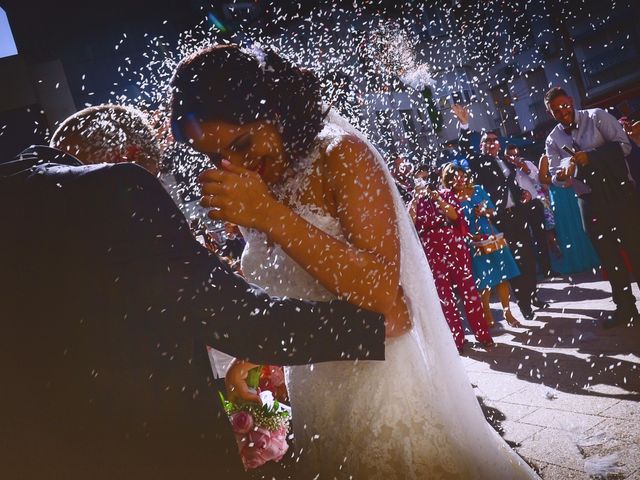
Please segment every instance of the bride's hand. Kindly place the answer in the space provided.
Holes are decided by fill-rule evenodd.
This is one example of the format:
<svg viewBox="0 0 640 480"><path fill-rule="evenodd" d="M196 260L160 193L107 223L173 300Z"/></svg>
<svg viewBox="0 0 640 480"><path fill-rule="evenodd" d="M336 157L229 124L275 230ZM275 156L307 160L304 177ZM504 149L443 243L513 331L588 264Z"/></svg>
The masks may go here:
<svg viewBox="0 0 640 480"><path fill-rule="evenodd" d="M225 376L225 383L227 394L227 399L233 403L244 402L262 403L259 395L248 388L247 381L249 371L257 366L257 365L241 360L235 359L229 366Z"/></svg>
<svg viewBox="0 0 640 480"><path fill-rule="evenodd" d="M239 225L264 231L270 223L268 219L276 208L282 205L273 197L264 181L258 173L230 163L224 159L221 164L222 169L212 169L206 170L199 175L198 180L201 185L202 195L200 205L211 210L207 213L211 219L226 221Z"/></svg>
<svg viewBox="0 0 640 480"><path fill-rule="evenodd" d="M411 330L412 325L410 316L407 305L404 299L404 293L401 287L399 288L397 297L391 309L385 313L385 322L386 338L390 338L399 336Z"/></svg>

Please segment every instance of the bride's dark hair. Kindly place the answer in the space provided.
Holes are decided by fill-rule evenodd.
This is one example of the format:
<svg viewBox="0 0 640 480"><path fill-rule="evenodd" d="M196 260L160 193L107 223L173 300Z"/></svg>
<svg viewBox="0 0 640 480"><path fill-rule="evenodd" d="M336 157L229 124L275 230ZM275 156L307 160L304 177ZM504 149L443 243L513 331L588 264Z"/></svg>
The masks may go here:
<svg viewBox="0 0 640 480"><path fill-rule="evenodd" d="M304 155L309 151L315 138L322 128L324 117L321 98L320 81L312 71L297 67L270 49L265 50L247 51L236 45L216 45L206 47L184 58L178 65L172 79L171 120L173 136L179 141L185 141L185 128L189 122L222 121L240 125L255 121L266 120L279 124L285 149L293 156Z"/></svg>

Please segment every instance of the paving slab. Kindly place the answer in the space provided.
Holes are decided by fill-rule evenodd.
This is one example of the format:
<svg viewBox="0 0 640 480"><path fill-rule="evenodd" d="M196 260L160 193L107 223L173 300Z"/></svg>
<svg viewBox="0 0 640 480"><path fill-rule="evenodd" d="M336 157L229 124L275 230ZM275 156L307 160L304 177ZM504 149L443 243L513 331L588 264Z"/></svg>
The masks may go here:
<svg viewBox="0 0 640 480"><path fill-rule="evenodd" d="M638 421L633 419L626 419L606 418L601 422L585 432L588 434L603 434L609 440L617 440L636 445L639 450L640 448L640 425Z"/></svg>
<svg viewBox="0 0 640 480"><path fill-rule="evenodd" d="M503 420L500 425L504 432L503 435L504 439L510 442L520 445L526 440L538 433L542 431L545 427L541 426L506 420Z"/></svg>
<svg viewBox="0 0 640 480"><path fill-rule="evenodd" d="M640 480L640 325L603 330L601 325L603 313L614 310L608 283L589 272L568 278L558 277L541 284L540 298L551 303L551 308L537 313L535 320L522 322L526 329L515 329L507 326L493 331L497 347L489 352L474 347L472 336L468 336L470 348L466 349L463 362L477 393L484 404L487 418L527 461L538 468L543 479L571 480L592 478L594 460L602 461L616 472L599 478ZM496 298L492 303L495 318L500 319L499 306ZM635 298L640 298L638 288L633 284ZM614 460L613 466L605 460Z"/></svg>
<svg viewBox="0 0 640 480"><path fill-rule="evenodd" d="M539 465L540 471L540 475L547 480L585 480L589 478L583 471L575 470L551 464L541 464Z"/></svg>
<svg viewBox="0 0 640 480"><path fill-rule="evenodd" d="M569 432L563 430L552 428L545 428L527 439L518 449L518 453L526 459L531 459L535 461L540 461L567 468L579 471L584 471L584 459L575 442L575 435Z"/></svg>
<svg viewBox="0 0 640 480"><path fill-rule="evenodd" d="M534 412L541 407L529 405L524 405L515 403L511 403L504 401L487 401L486 404L491 407L495 408L502 412L507 420L513 421L517 421L526 415Z"/></svg>
<svg viewBox="0 0 640 480"><path fill-rule="evenodd" d="M585 467L586 473L602 472L602 476L606 478L626 478L636 471L637 467L640 463L640 450L637 445L615 440L609 440L604 443L587 447L581 448L581 452L585 459ZM598 470L592 465L599 465ZM607 477L606 472L610 472Z"/></svg>
<svg viewBox="0 0 640 480"><path fill-rule="evenodd" d="M473 372L467 371L471 383L477 386L477 392L483 397L492 400L499 400L522 390L527 387L515 378L508 375L498 375L493 373Z"/></svg>
<svg viewBox="0 0 640 480"><path fill-rule="evenodd" d="M630 401L620 400L614 405L606 409L601 412L601 416L618 418L633 422L640 426L640 403L636 401Z"/></svg>
<svg viewBox="0 0 640 480"><path fill-rule="evenodd" d="M574 412L568 416L566 411L555 410L548 408L539 408L534 412L525 416L519 420L519 423L542 426L543 427L551 427L574 433L583 433L589 430L605 420L601 417L593 415L588 415Z"/></svg>
<svg viewBox="0 0 640 480"><path fill-rule="evenodd" d="M559 391L553 388L543 385L530 385L523 389L500 399L505 402L553 409L586 414L599 414L604 411L613 407L621 401L616 398L610 398L602 396L573 394ZM616 411L614 410L611 416L615 416Z"/></svg>
<svg viewBox="0 0 640 480"><path fill-rule="evenodd" d="M640 480L640 469L637 469L637 470L627 477L627 480Z"/></svg>

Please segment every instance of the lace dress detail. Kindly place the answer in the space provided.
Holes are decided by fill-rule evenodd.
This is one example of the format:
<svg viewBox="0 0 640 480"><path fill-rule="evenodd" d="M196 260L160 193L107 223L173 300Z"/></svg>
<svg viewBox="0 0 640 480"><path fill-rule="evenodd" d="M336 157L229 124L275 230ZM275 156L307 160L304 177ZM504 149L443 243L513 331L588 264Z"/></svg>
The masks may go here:
<svg viewBox="0 0 640 480"><path fill-rule="evenodd" d="M420 347L419 331L415 329L410 333L386 342L386 361L331 362L285 368L286 381L291 400L294 438L299 460L296 467L296 478L307 479L459 479L488 478L503 479L536 478L535 473L530 477L522 468L521 462L487 425L467 382L464 387L472 399L473 414L478 418L483 436L472 435L472 444L479 443L476 452L469 444L467 430L456 420L459 415L447 400L457 394L449 390L458 388L456 381L449 383L442 369L430 368L439 359ZM279 245L268 245L262 233L244 229L247 244L242 259L242 269L248 280L259 285L272 295L325 301L335 297L284 252ZM337 239L345 240L339 220L316 206L300 203L300 193L309 185L309 176L317 167L320 149L327 148L344 132L331 124L320 134L318 144L274 193L308 222ZM492 450L500 465L485 472L487 458L482 458L487 449ZM447 348L454 349L448 329L440 329ZM422 301L432 302L440 312L437 295Z"/></svg>

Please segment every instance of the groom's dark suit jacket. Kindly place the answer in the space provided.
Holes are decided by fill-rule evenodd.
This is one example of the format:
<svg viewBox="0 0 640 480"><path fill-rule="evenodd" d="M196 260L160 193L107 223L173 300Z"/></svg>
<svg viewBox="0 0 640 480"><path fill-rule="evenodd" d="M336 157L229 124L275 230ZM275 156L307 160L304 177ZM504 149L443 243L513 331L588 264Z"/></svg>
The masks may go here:
<svg viewBox="0 0 640 480"><path fill-rule="evenodd" d="M0 468L3 478L81 479L238 478L244 475L228 423L212 386L205 344L257 363L294 364L344 359L384 359L384 329L382 317L341 302L315 303L272 298L231 272L227 266L197 243L190 233L186 221L160 183L145 170L132 164L81 166L76 159L44 146L25 151L18 160L0 165L0 289L2 293L0 347L2 390L0 397Z"/></svg>

